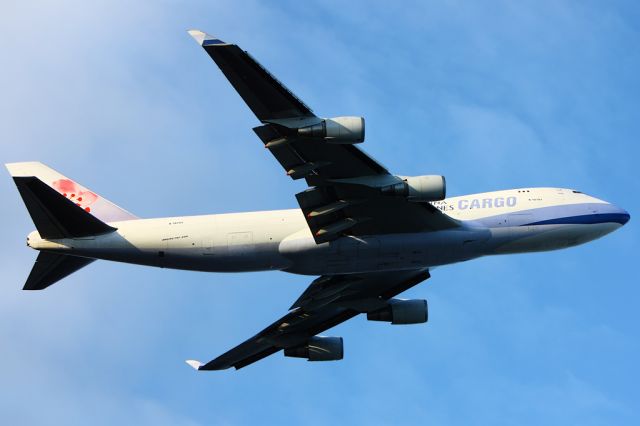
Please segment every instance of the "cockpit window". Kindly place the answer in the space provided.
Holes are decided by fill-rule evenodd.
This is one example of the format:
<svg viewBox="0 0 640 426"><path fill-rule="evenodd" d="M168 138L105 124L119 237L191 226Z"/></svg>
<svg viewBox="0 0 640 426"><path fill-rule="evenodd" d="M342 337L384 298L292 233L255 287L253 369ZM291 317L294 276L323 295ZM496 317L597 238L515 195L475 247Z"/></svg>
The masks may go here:
<svg viewBox="0 0 640 426"><path fill-rule="evenodd" d="M578 194L582 194L582 192L580 191L574 190L571 192Z"/></svg>

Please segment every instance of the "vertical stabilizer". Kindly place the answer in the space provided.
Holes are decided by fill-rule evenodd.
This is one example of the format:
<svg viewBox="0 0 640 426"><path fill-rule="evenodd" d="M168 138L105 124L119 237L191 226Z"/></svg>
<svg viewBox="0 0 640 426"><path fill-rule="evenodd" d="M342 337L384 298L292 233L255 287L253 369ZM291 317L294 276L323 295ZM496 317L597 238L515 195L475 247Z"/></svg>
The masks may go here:
<svg viewBox="0 0 640 426"><path fill-rule="evenodd" d="M136 216L123 209L85 187L43 164L39 162L20 162L6 164L7 169L14 178L19 177L34 177L46 184L84 210L103 222L112 222L137 219Z"/></svg>
<svg viewBox="0 0 640 426"><path fill-rule="evenodd" d="M46 239L78 238L102 234L117 230L103 222L78 205L49 186L36 177L13 177L14 181L41 238Z"/></svg>

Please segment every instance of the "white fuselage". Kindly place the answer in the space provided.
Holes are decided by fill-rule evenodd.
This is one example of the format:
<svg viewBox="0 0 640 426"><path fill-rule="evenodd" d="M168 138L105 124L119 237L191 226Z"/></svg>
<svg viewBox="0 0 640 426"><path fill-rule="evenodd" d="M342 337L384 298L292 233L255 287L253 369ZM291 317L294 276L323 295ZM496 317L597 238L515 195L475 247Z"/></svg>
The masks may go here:
<svg viewBox="0 0 640 426"><path fill-rule="evenodd" d="M485 255L552 250L580 244L600 237L618 228L630 218L625 211L609 203L572 190L551 188L533 188L500 191L449 198L432 204L444 213L461 222L461 227L443 231L376 235L358 237L346 236L328 243L316 244L299 209L133 220L109 223L118 231L87 238L43 240L36 231L29 235L28 246L39 250L63 252L71 255L177 269L219 272L278 270L301 274L320 275L425 268L467 260Z"/></svg>

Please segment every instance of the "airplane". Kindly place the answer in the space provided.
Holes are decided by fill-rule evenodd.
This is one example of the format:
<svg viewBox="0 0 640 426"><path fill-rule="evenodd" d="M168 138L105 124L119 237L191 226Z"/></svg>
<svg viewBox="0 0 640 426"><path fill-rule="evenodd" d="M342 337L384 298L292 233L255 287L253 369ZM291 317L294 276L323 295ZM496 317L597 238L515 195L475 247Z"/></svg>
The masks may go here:
<svg viewBox="0 0 640 426"><path fill-rule="evenodd" d="M446 178L437 175L407 176L393 174L356 145L365 140L365 123L362 117L321 118L245 51L196 29L188 32L213 60L261 123L253 129L265 147L275 158L292 180L305 179L308 189L296 194L299 209L145 219L133 215L75 181L36 161L6 164L37 230L27 236L27 246L40 252L23 288L40 291L98 259L167 268L214 272L279 271L316 277L295 301L285 315L249 339L205 364L194 360L185 361L196 370L240 369L275 353L317 362L343 359L343 338L320 335L325 331L362 313L370 320L400 325L425 323L428 319L427 300L408 300L396 297L402 292L430 278L430 271L435 267L492 255L547 251L579 245L601 237L623 226L631 217L624 209L576 190L560 188L519 188L446 198Z"/></svg>

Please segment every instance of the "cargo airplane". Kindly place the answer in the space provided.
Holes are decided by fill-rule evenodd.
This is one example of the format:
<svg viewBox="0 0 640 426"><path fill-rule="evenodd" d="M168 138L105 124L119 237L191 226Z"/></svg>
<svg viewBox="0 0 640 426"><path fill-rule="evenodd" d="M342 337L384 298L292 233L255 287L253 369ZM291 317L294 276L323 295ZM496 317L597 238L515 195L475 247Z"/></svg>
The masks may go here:
<svg viewBox="0 0 640 426"><path fill-rule="evenodd" d="M205 364L190 359L187 363L198 370L239 369L282 350L285 356L317 361L343 359L343 338L318 335L326 330L362 313L370 320L399 324L416 324L428 321L427 300L405 300L396 296L429 278L431 268L491 255L555 250L586 243L618 229L630 219L629 213L615 205L576 190L559 188L521 188L446 198L444 176L405 176L393 174L356 145L365 140L365 123L362 117L321 118L246 52L237 46L195 30L188 32L211 57L261 123L253 129L269 153L273 155L291 179L303 179L309 188L297 194L298 209L241 213L144 219L136 217L94 192L36 161L6 164L37 229L28 235L27 245L40 252L23 289L41 290L98 259L168 268L214 272L279 271L316 277L282 317L248 340Z"/></svg>

